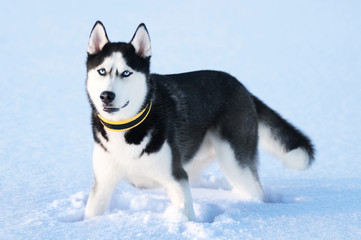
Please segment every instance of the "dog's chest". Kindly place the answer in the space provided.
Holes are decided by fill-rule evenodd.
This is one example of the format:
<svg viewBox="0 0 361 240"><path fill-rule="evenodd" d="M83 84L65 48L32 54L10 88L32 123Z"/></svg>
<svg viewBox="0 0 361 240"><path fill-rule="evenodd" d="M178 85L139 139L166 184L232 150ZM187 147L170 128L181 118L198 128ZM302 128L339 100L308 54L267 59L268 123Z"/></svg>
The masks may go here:
<svg viewBox="0 0 361 240"><path fill-rule="evenodd" d="M135 162L139 162L139 160L143 160L143 154L142 153L146 146L149 142L150 138L150 136L145 136L142 141L138 144L130 144L126 141L125 136L123 132L120 132L108 131L108 140L104 145L107 150L108 153L119 162L119 164L125 163L130 164Z"/></svg>
<svg viewBox="0 0 361 240"><path fill-rule="evenodd" d="M144 153L143 151L149 142L150 140L150 135L144 137L140 144L130 144L126 142L123 133L115 132L110 132L108 141L104 145L110 158L115 170L121 175L121 178L138 187L147 188L156 187L161 180L161 176L165 176L171 174L171 151L168 143L164 143L159 151L151 154Z"/></svg>

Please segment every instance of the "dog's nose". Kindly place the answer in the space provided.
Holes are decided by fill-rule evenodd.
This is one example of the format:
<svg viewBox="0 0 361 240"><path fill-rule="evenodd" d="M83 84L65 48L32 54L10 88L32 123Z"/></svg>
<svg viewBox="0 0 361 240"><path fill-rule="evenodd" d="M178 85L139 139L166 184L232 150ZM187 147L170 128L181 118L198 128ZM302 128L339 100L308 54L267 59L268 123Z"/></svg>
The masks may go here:
<svg viewBox="0 0 361 240"><path fill-rule="evenodd" d="M109 91L105 91L101 93L100 98L103 103L108 105L110 103L114 100L116 96L115 93Z"/></svg>

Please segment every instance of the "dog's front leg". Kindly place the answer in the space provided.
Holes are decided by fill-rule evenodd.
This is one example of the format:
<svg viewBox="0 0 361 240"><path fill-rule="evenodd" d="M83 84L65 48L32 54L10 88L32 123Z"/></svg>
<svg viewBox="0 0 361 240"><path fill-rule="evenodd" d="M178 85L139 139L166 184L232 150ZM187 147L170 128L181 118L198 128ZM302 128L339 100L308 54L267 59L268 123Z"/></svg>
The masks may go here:
<svg viewBox="0 0 361 240"><path fill-rule="evenodd" d="M94 148L93 159L94 183L93 187L89 195L87 205L86 204L85 217L86 219L103 214L108 208L111 200L112 195L120 179L119 173L117 171L114 165L114 161L110 157L109 155L103 148L96 144Z"/></svg>
<svg viewBox="0 0 361 240"><path fill-rule="evenodd" d="M195 215L193 207L192 198L190 188L188 181L184 179L185 180L181 180L177 181L177 180L171 182L166 185L166 189L170 199L173 205L177 208L191 221L195 220Z"/></svg>

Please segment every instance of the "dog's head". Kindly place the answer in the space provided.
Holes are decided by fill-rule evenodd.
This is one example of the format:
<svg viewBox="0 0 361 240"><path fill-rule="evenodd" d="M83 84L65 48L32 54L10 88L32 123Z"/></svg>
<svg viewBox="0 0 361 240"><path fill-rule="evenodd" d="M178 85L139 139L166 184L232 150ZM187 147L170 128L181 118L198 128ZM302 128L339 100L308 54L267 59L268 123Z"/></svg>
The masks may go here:
<svg viewBox="0 0 361 240"><path fill-rule="evenodd" d="M93 107L101 116L112 121L118 121L128 119L137 114L141 109L145 102L149 89L148 77L150 69L150 63L151 51L149 34L144 24L139 25L132 39L129 43L119 42L114 43L109 41L106 31L102 23L98 21L95 24L91 32L87 52L88 52L87 63L87 91L89 99Z"/></svg>

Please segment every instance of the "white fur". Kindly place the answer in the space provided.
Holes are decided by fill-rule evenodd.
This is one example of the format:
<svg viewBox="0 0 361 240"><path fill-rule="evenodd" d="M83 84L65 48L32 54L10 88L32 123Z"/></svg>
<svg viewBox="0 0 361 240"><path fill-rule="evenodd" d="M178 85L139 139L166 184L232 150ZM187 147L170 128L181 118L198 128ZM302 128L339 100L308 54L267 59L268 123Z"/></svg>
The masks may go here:
<svg viewBox="0 0 361 240"><path fill-rule="evenodd" d="M297 148L285 154L281 159L282 162L285 167L296 170L304 170L308 168L309 164L309 157L307 152L302 148Z"/></svg>
<svg viewBox="0 0 361 240"><path fill-rule="evenodd" d="M115 121L125 120L135 116L139 111L142 106L144 100L147 93L146 75L136 71L128 66L120 52L115 52L104 60L97 68L93 69L88 72L87 86L87 90L91 100L100 114L108 120ZM118 112L110 113L103 111L103 104L100 98L100 94L104 91L113 91L116 95L116 99L112 102L114 107L122 109ZM121 73L125 71L127 70L133 73L128 77L124 78L116 76L116 72ZM107 72L106 76L101 76L96 70L104 68ZM127 101L130 103L125 108L121 108Z"/></svg>
<svg viewBox="0 0 361 240"><path fill-rule="evenodd" d="M185 215L188 219L189 220L195 220L195 215L193 207L192 198L189 183L185 180L184 180L180 182L181 183L174 181L169 181L165 186L171 201L173 205L181 211L181 213Z"/></svg>
<svg viewBox="0 0 361 240"><path fill-rule="evenodd" d="M212 139L216 152L217 158L224 173L227 178L234 188L234 189L243 199L248 200L264 200L264 194L261 186L256 176L252 172L249 168L241 166L238 162L235 156L234 152L229 143L222 140L217 136L214 136Z"/></svg>
<svg viewBox="0 0 361 240"><path fill-rule="evenodd" d="M89 218L100 215L106 211L109 205L112 195L117 184L121 178L120 174L115 171L114 167L115 163L114 159L97 144L95 144L93 154L93 167L95 183L89 195L86 207L85 214L85 218Z"/></svg>
<svg viewBox="0 0 361 240"><path fill-rule="evenodd" d="M269 127L261 123L258 126L259 144L263 149L274 154L275 155L280 158L282 158L286 152L283 146L273 137L269 128Z"/></svg>
<svg viewBox="0 0 361 240"><path fill-rule="evenodd" d="M307 152L303 148L299 148L286 152L284 147L271 133L270 129L265 125L260 123L258 127L259 139L259 145L267 151L272 153L278 157L281 161L284 166L290 169L299 170L304 170L308 168L309 164L309 157Z"/></svg>

